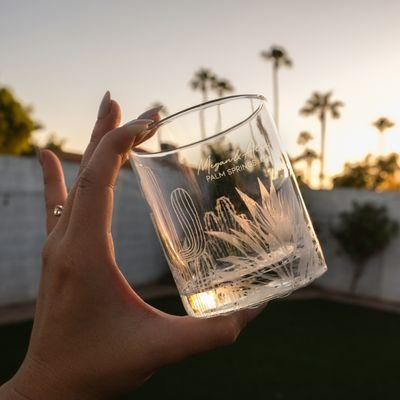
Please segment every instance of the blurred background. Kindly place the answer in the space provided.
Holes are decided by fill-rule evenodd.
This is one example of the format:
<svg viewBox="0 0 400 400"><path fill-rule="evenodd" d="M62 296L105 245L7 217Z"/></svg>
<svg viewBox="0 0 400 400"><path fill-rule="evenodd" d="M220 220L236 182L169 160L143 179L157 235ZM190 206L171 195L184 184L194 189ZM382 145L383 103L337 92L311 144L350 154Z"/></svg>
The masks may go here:
<svg viewBox="0 0 400 400"><path fill-rule="evenodd" d="M121 104L124 122L134 118L150 107L163 104L162 117L207 100L231 94L256 93L265 95L298 179L307 206L323 248L329 270L320 280L285 300L272 302L232 348L224 349L163 369L130 398L154 398L175 396L237 398L259 394L272 399L394 399L399 391L400 352L398 341L400 330L400 239L398 235L400 220L400 100L400 40L400 3L394 0L300 1L225 0L179 1L65 1L0 1L0 384L12 376L21 362L28 343L40 270L40 251L45 238L41 172L35 154L36 146L53 149L62 160L68 184L72 183L95 120L99 104L106 89ZM184 313L134 175L128 166L122 170L117 186L113 229L118 261L126 277L149 302L169 312Z"/></svg>

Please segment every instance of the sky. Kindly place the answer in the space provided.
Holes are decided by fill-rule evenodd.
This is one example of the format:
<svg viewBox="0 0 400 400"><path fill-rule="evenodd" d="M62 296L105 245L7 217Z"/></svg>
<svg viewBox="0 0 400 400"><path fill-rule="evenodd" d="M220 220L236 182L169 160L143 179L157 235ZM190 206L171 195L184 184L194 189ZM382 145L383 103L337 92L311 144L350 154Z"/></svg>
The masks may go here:
<svg viewBox="0 0 400 400"><path fill-rule="evenodd" d="M379 116L386 116L397 122L397 126L385 134L385 152L400 150L400 22L400 2L396 0L375 1L365 0L305 0L301 1L233 0L104 1L0 0L0 85L11 87L19 99L34 107L34 117L46 127L35 136L41 142L52 132L66 141L65 149L83 152L95 120L99 103L105 91L109 90L122 107L123 121L132 119L145 110L155 101L162 101L171 113L201 102L201 95L190 88L188 83L198 67L208 67L233 83L236 93L263 93L272 102L272 73L270 64L261 59L258 53L274 44L285 46L294 63L293 68L280 70L280 130L284 145L293 157L303 151L296 143L298 132L308 130L316 136L309 146L319 150L319 126L316 117L301 117L298 111L313 91L333 91L333 97L345 103L340 120L328 120L326 161L328 174L339 173L345 161L354 161L379 150L379 136L370 123Z"/></svg>

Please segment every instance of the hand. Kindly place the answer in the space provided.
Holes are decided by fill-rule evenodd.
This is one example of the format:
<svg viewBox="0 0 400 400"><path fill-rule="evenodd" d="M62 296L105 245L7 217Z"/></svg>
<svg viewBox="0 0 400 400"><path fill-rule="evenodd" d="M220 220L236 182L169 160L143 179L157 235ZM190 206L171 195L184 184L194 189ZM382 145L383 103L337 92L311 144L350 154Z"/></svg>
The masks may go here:
<svg viewBox="0 0 400 400"><path fill-rule="evenodd" d="M120 120L120 108L107 92L102 102L90 142L83 156L79 174L68 196L60 161L50 150L41 150L40 157L43 170L48 235L42 254L42 273L32 334L28 352L22 366L13 379L0 389L0 399L24 398L29 399L99 399L112 398L140 385L162 366L176 362L188 356L232 343L249 320L259 313L260 309L243 311L227 316L205 319L169 315L150 306L135 293L121 273L116 262L111 231L114 186L119 170L132 146L145 139L143 133L151 121L159 119L157 108L140 115L139 119L118 128ZM60 218L52 215L56 204L64 204L64 210Z"/></svg>

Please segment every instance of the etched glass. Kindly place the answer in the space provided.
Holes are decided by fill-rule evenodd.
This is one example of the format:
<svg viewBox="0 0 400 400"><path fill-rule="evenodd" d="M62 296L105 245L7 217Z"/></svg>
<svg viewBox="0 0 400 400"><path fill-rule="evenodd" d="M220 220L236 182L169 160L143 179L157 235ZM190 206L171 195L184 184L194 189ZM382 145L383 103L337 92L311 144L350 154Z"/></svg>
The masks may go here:
<svg viewBox="0 0 400 400"><path fill-rule="evenodd" d="M145 135L150 138L131 152L130 159L138 174L144 196L149 205L153 221L185 308L190 316L209 317L257 306L271 299L288 295L294 290L308 284L327 270L322 252L303 201L287 156L280 143L275 125L267 108L265 98L258 95L238 95L215 100L182 111L153 124Z"/></svg>

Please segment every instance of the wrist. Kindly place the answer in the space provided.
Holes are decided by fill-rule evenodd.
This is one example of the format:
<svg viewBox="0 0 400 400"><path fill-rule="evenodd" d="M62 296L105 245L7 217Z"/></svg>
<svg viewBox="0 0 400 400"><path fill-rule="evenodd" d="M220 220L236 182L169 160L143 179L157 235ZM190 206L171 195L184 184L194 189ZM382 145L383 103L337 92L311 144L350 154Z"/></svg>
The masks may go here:
<svg viewBox="0 0 400 400"><path fill-rule="evenodd" d="M67 378L68 374L60 371L56 374L47 366L40 363L25 360L16 374L13 378L0 388L0 400L41 400L45 399L70 400L94 400L96 397L90 395L77 386L73 385Z"/></svg>
<svg viewBox="0 0 400 400"><path fill-rule="evenodd" d="M11 392L13 392L10 386L10 382L7 382L0 386L0 400L15 400L19 399Z"/></svg>
<svg viewBox="0 0 400 400"><path fill-rule="evenodd" d="M0 388L0 400L31 400L19 393L14 384L12 380L10 380L2 385Z"/></svg>

